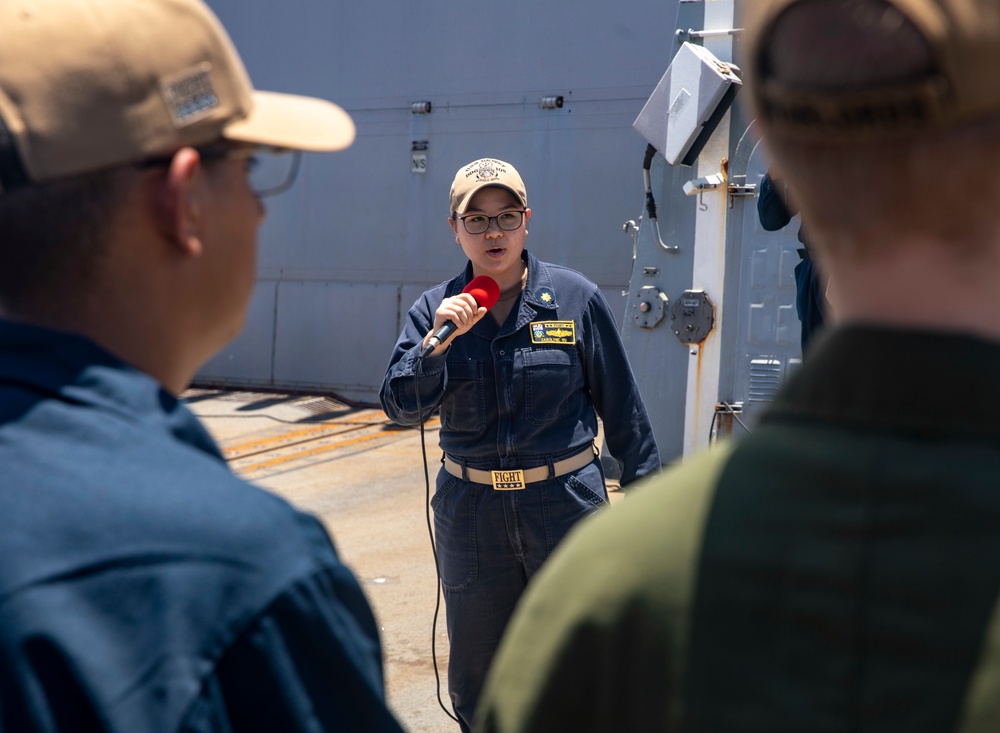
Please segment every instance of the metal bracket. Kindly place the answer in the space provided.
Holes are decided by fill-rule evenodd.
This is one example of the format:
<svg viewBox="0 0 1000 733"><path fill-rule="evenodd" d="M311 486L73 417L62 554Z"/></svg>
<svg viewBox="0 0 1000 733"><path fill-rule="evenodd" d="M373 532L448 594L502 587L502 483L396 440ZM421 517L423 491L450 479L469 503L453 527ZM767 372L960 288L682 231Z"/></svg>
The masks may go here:
<svg viewBox="0 0 1000 733"><path fill-rule="evenodd" d="M642 286L635 294L635 300L632 306L633 319L640 328L652 329L664 319L668 299L665 293L655 286Z"/></svg>
<svg viewBox="0 0 1000 733"><path fill-rule="evenodd" d="M637 258L637 250L639 227L634 220L628 220L623 225L623 232L631 237L633 248L633 261Z"/></svg>
<svg viewBox="0 0 1000 733"><path fill-rule="evenodd" d="M757 188L756 184L729 184L727 189L729 197L729 208L732 209L735 202L735 198L740 197L754 197Z"/></svg>
<svg viewBox="0 0 1000 733"><path fill-rule="evenodd" d="M693 195L698 195L698 209L701 211L708 211L708 206L704 201L703 196L705 191L717 189L724 183L724 177L720 174L713 174L709 176L690 180L683 184L682 189L685 194L690 196Z"/></svg>
<svg viewBox="0 0 1000 733"><path fill-rule="evenodd" d="M709 442L715 442L733 435L733 424L735 420L745 431L750 432L749 429L740 417L743 413L743 402L737 402L731 403L723 401L716 404L712 434Z"/></svg>
<svg viewBox="0 0 1000 733"><path fill-rule="evenodd" d="M682 187L683 192L688 196L698 194L706 190L713 190L719 187L724 183L724 177L720 174L713 174L708 176L690 180L684 183Z"/></svg>
<svg viewBox="0 0 1000 733"><path fill-rule="evenodd" d="M677 29L676 34L677 41L681 43L692 38L704 38L726 36L740 34L745 29L739 28L732 28L730 29L706 30L699 31L692 29Z"/></svg>

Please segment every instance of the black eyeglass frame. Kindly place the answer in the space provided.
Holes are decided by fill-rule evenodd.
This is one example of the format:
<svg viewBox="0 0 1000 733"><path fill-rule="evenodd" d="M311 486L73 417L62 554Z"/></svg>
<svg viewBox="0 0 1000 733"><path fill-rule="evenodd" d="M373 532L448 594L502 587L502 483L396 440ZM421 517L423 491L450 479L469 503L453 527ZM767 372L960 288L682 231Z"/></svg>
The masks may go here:
<svg viewBox="0 0 1000 733"><path fill-rule="evenodd" d="M502 231L517 231L524 223L524 216L528 209L522 210L512 210L504 211L494 217L489 217L482 214L469 214L461 217L457 217L462 223L467 233L475 235L487 233L490 230L492 221L496 221L497 227ZM466 219L471 218L476 218L478 217L487 218L487 225L482 231L474 232L469 230ZM502 226L498 217L513 213L519 214L519 220L517 226L508 229Z"/></svg>
<svg viewBox="0 0 1000 733"><path fill-rule="evenodd" d="M259 198L273 197L289 190L297 178L301 163L301 151L265 146L237 147L230 147L218 145L201 147L193 146L202 161L218 160L230 158L244 158L251 159L251 166L255 156L261 153L274 154L291 154L293 158L286 180L281 184L264 189L252 189L254 194ZM156 167L169 166L172 162L175 154L145 158L136 162L134 166L141 169Z"/></svg>

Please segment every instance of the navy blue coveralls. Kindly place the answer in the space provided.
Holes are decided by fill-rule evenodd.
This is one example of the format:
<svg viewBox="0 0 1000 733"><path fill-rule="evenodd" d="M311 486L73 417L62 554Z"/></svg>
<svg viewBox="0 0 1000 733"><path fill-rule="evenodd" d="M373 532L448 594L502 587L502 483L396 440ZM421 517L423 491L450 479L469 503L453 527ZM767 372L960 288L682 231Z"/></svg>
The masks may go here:
<svg viewBox="0 0 1000 733"><path fill-rule="evenodd" d="M521 469L550 465L590 447L597 437L597 413L601 417L609 452L622 464L621 485L626 485L661 468L652 430L608 303L596 285L574 270L542 262L525 250L528 273L525 288L502 327L489 315L453 341L445 355L425 358L417 380L421 409L418 414L414 379L421 342L432 326L435 311L443 299L460 293L473 276L471 262L462 274L425 292L411 308L391 358L380 393L383 410L401 425L415 425L441 407L440 448L457 463L480 470ZM441 469L432 503L440 571L445 594L450 644L449 691L466 731L486 672L508 620L526 584L576 521L608 502L600 460L594 460L581 469L513 491L495 490L492 485L463 480Z"/></svg>
<svg viewBox="0 0 1000 733"><path fill-rule="evenodd" d="M0 730L14 732L217 733L309 731L402 731L385 704L378 628L357 581L339 560L325 530L316 519L234 477L198 419L150 377L125 364L85 338L0 320Z"/></svg>

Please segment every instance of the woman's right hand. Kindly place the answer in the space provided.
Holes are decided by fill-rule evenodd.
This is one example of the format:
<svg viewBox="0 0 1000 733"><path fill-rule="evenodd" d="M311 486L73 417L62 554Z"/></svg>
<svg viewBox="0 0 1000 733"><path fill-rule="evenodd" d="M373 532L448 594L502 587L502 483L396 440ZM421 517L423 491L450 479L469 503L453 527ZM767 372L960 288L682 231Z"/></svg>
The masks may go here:
<svg viewBox="0 0 1000 733"><path fill-rule="evenodd" d="M453 322L457 327L453 334L434 350L430 355L438 356L446 350L454 338L467 332L487 312L487 308L479 306L471 294L465 293L460 294L444 299L436 310L433 324L430 332L425 337L422 345L426 346L432 335L447 322Z"/></svg>

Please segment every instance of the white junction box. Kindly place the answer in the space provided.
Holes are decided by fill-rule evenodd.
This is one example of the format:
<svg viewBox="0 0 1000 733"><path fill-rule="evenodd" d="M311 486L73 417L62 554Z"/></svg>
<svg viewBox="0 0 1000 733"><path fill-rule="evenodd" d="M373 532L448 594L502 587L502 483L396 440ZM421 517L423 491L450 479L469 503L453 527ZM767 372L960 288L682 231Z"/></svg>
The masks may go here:
<svg viewBox="0 0 1000 733"><path fill-rule="evenodd" d="M737 66L721 61L704 47L684 42L633 124L634 128L672 165L691 165L730 106L742 84Z"/></svg>

